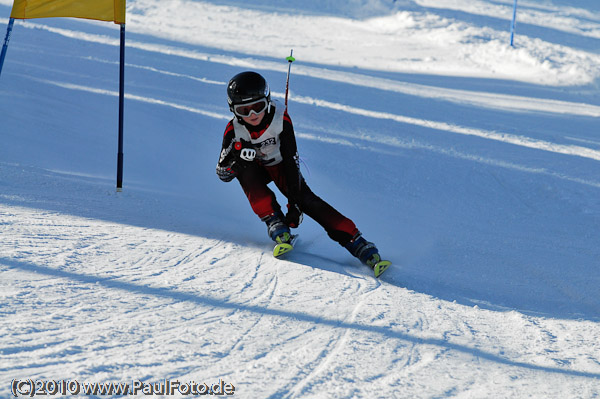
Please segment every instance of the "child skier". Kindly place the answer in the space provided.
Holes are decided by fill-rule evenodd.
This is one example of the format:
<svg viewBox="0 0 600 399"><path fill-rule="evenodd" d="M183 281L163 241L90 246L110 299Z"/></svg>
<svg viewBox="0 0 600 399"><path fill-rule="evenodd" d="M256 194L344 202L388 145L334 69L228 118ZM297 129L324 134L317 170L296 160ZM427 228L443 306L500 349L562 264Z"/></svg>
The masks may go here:
<svg viewBox="0 0 600 399"><path fill-rule="evenodd" d="M391 264L382 260L374 244L365 240L353 222L313 193L306 183L299 169L299 159L293 126L286 109L280 102L271 99L269 86L264 78L256 72L247 71L236 75L228 82L227 91L229 107L235 117L226 125L220 157L216 169L217 175L225 183L237 178L250 203L255 214L267 225L268 235L278 244L289 244L290 250L293 237L290 232L290 227L295 228L299 226L305 213L321 225L332 240L336 241L362 262L374 269L377 277ZM288 199L287 214L283 214L274 194L267 185L271 180Z"/></svg>

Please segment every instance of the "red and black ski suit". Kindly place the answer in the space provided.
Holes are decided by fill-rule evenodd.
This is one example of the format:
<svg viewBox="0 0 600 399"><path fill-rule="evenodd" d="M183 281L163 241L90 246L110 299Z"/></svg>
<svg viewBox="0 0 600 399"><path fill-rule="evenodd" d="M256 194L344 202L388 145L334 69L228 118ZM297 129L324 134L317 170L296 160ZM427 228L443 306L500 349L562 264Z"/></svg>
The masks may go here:
<svg viewBox="0 0 600 399"><path fill-rule="evenodd" d="M353 221L343 215L311 191L300 172L299 167L296 141L292 121L280 102L272 101L269 109L258 126L250 126L237 117L229 122L225 130L220 159L217 165L217 173L222 181L230 181L235 177L239 182L248 199L255 214L262 219L281 210L274 193L267 185L272 181L287 198L290 210L295 204L304 213L320 224L326 231L329 237L343 246L350 242L359 232ZM244 147L255 148L257 157L250 163L239 158L239 149L241 145L235 143L243 143ZM249 133L248 141L241 138Z"/></svg>

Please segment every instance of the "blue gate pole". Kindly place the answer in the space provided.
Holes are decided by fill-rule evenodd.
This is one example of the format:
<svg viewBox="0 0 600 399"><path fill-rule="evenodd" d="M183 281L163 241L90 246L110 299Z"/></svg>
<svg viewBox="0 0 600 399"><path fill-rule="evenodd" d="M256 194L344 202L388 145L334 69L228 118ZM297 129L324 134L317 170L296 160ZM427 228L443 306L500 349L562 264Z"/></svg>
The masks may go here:
<svg viewBox="0 0 600 399"><path fill-rule="evenodd" d="M0 74L1 74L9 42L14 22L14 18L10 18L7 29L6 37L5 38L0 57Z"/></svg>
<svg viewBox="0 0 600 399"><path fill-rule="evenodd" d="M125 56L125 25L124 23L120 25L120 57L119 90L119 102L118 125L118 138L117 171L117 192L122 192L123 176L123 142L124 96L124 78Z"/></svg>
<svg viewBox="0 0 600 399"><path fill-rule="evenodd" d="M513 14L511 26L510 40L510 44L513 48L514 46L514 36L516 20L517 4L517 0L514 0Z"/></svg>

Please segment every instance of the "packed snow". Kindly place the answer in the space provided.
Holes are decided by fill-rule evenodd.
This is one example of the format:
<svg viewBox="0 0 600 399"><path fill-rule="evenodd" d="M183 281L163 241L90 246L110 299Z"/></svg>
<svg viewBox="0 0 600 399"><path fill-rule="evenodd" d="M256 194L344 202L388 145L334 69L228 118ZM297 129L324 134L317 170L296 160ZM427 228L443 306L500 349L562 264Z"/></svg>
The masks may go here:
<svg viewBox="0 0 600 399"><path fill-rule="evenodd" d="M16 21L0 79L0 397L7 398L30 381L145 384L188 383L217 387L244 398L600 398L600 128L600 7L597 0L519 1L514 48L509 45L513 0L350 0L258 1L128 0L127 5L124 189L116 192L119 30L116 24L74 19L45 19ZM224 185L214 173L224 129L230 117L225 92L227 80L240 71L256 70L268 78L274 97L283 100L289 53L297 57L291 68L289 111L296 130L303 174L314 192L349 217L394 265L378 279L307 217L300 227L298 247L285 259L274 259L266 228L253 213L236 181ZM0 20L6 27L13 0L0 0ZM91 397L124 397L118 394L97 393Z"/></svg>

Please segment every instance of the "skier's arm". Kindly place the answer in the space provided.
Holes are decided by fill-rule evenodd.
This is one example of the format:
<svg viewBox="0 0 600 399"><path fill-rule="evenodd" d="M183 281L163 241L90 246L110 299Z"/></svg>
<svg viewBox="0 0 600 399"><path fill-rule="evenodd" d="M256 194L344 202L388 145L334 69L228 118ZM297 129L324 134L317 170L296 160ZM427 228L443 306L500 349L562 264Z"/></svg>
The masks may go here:
<svg viewBox="0 0 600 399"><path fill-rule="evenodd" d="M302 213L299 207L301 192L301 186L302 179L299 168L299 159L293 126L291 120L286 112L284 116L283 130L280 136L280 151L282 156L282 160L285 178L287 185L287 195L289 202L288 206L289 210L287 217L288 223L292 227L299 225L302 219Z"/></svg>
<svg viewBox="0 0 600 399"><path fill-rule="evenodd" d="M224 182L228 182L234 179L238 175L234 169L235 160L234 149L235 134L233 129L233 125L230 121L227 126L224 134L222 147L220 157L216 167L216 172L219 178Z"/></svg>

